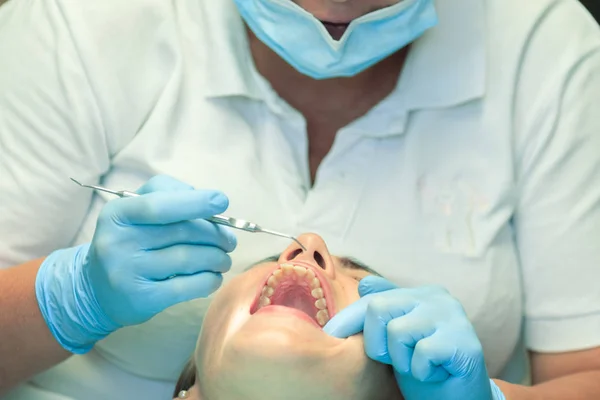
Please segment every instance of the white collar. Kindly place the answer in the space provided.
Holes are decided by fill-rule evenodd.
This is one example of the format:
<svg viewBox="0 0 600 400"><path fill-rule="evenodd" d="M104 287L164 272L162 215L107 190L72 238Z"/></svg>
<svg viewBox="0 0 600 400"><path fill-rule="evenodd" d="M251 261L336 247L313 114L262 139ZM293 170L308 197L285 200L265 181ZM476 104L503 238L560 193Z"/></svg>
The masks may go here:
<svg viewBox="0 0 600 400"><path fill-rule="evenodd" d="M207 33L205 43L199 44L206 47L204 59L205 63L203 82L203 91L209 97L245 96L258 99L262 99L262 92L258 86L257 75L249 46L245 25L232 0L203 0L199 2L204 20L198 22L204 25L202 29Z"/></svg>
<svg viewBox="0 0 600 400"><path fill-rule="evenodd" d="M406 61L397 89L407 110L449 107L480 98L485 94L486 74L486 20L485 7L482 0L437 0L436 4L439 20L438 25L428 31L413 44Z"/></svg>

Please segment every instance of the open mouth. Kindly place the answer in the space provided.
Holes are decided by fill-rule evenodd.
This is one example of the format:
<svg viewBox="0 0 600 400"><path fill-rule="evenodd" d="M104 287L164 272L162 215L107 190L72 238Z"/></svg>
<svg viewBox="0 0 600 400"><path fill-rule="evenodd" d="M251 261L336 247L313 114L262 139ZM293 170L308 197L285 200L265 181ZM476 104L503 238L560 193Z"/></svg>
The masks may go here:
<svg viewBox="0 0 600 400"><path fill-rule="evenodd" d="M333 316L334 312L333 301L328 284L320 271L312 265L301 263L284 263L276 267L269 275L260 290L249 312L253 315L259 311L263 312L286 308L290 313L294 313L309 320L322 328Z"/></svg>
<svg viewBox="0 0 600 400"><path fill-rule="evenodd" d="M350 23L339 23L324 21L320 21L327 30L334 40L340 40L346 31Z"/></svg>

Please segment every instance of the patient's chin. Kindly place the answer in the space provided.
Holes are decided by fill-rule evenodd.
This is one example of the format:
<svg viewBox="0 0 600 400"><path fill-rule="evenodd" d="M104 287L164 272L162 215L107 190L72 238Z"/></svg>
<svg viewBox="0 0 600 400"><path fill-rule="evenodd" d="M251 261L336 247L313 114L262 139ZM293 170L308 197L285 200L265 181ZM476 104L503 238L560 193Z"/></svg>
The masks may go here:
<svg viewBox="0 0 600 400"><path fill-rule="evenodd" d="M266 359L254 360L248 358L241 360L228 360L217 369L213 369L211 374L199 374L200 384L206 399L217 400L243 399L248 400L312 400L316 399L339 400L399 400L401 397L393 379L381 370L357 370L334 362L315 364L304 363L300 359L297 364L279 362Z"/></svg>
<svg viewBox="0 0 600 400"><path fill-rule="evenodd" d="M230 400L234 399L255 400L311 400L315 399L340 400L400 400L399 391L390 367L372 361L365 355L363 338L360 334L343 340L326 335L318 326L287 313L257 313L248 317L232 318L230 322L219 329L203 330L195 354L199 382L204 398L212 400Z"/></svg>
<svg viewBox="0 0 600 400"><path fill-rule="evenodd" d="M257 358L255 352L253 355L247 354L240 358L228 358L217 368L208 368L212 372L208 374L199 374L201 380L200 384L207 399L224 400L238 399L253 400L306 400L320 399L337 400L356 399L353 395L352 378L348 376L341 370L335 370L335 366L328 366L324 363L311 363L306 360L298 359L293 363L289 357L284 361L280 358L272 359L265 357Z"/></svg>
<svg viewBox="0 0 600 400"><path fill-rule="evenodd" d="M354 369L360 368L368 361L364 351L363 339L361 335L342 340L328 335L310 323L292 317L288 318L280 315L276 317L255 315L248 320L234 333L222 343L222 359L247 360L250 365L268 364L267 367L274 365L293 368L314 366L319 364L344 366L349 363Z"/></svg>
<svg viewBox="0 0 600 400"><path fill-rule="evenodd" d="M282 330L264 330L261 335L249 336L242 330L228 340L217 361L205 358L198 364L200 384L209 400L228 399L294 400L323 399L334 400L343 399L396 400L400 398L390 367L373 362L365 356L362 340L358 335L328 348L312 346L310 342L299 340L298 336Z"/></svg>

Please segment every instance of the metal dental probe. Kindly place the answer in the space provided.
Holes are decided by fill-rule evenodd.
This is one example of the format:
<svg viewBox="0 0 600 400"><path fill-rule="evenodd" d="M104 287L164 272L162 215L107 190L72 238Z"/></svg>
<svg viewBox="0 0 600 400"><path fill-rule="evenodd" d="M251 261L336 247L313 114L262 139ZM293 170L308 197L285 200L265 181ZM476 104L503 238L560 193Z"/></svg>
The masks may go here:
<svg viewBox="0 0 600 400"><path fill-rule="evenodd" d="M304 251L308 250L294 236L285 234L261 227L255 223L223 215L217 215L205 219L216 224L222 225L248 232L255 233L264 233L289 239L295 241ZM137 197L141 195L130 191L122 190L118 191L99 186L84 184L73 178L69 178L75 183L82 187L109 193L122 198L131 197Z"/></svg>

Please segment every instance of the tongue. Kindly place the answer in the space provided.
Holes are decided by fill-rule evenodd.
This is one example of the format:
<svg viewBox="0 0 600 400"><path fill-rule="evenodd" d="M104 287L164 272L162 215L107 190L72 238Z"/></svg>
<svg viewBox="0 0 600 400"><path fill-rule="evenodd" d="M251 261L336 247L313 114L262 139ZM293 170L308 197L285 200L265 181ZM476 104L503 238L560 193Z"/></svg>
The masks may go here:
<svg viewBox="0 0 600 400"><path fill-rule="evenodd" d="M302 311L314 319L318 310L314 304L316 300L311 296L309 287L294 285L293 286L282 284L277 289L271 297L271 304L293 308Z"/></svg>

